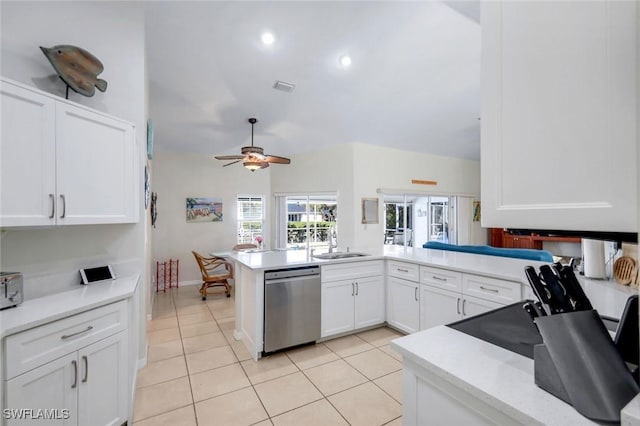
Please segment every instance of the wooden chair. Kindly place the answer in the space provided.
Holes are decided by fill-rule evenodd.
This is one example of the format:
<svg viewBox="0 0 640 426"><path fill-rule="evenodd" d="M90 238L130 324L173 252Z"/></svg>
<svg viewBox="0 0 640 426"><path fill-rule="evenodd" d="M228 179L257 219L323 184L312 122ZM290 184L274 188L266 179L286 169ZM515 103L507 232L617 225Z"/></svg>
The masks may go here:
<svg viewBox="0 0 640 426"><path fill-rule="evenodd" d="M237 244L239 245L235 245L232 249L232 251L236 251L250 249L256 249L258 248L257 245L253 244Z"/></svg>
<svg viewBox="0 0 640 426"><path fill-rule="evenodd" d="M230 297L231 286L227 280L233 278L233 267L231 263L220 257L204 257L193 250L192 252L195 257L201 272L203 284L199 290L202 296L202 300L206 300L207 289L211 287L222 286L225 288L225 293L227 297Z"/></svg>

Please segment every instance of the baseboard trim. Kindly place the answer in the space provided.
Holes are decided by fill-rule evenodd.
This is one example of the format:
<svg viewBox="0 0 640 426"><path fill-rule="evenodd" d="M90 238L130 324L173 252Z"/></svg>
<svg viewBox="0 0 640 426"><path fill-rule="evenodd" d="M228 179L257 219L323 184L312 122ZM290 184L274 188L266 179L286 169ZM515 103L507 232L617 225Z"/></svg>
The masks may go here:
<svg viewBox="0 0 640 426"><path fill-rule="evenodd" d="M137 368L138 370L143 368L147 365L148 361L148 355L147 355L144 356L144 357L137 360ZM147 354L148 354L148 343L146 346L146 350ZM136 374L137 376L137 372L136 370Z"/></svg>

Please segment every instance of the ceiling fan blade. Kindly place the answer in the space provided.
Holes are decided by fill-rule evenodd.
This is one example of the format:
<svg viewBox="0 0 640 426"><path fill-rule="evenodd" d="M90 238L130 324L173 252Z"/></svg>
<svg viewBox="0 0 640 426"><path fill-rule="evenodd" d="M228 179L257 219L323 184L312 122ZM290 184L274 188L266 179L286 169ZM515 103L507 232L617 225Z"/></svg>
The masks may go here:
<svg viewBox="0 0 640 426"><path fill-rule="evenodd" d="M265 161L269 163L282 164L290 164L290 159L288 158L277 156L267 155L264 161Z"/></svg>
<svg viewBox="0 0 640 426"><path fill-rule="evenodd" d="M245 156L243 155L229 155L225 156L215 156L214 158L218 160L241 160L245 158Z"/></svg>
<svg viewBox="0 0 640 426"><path fill-rule="evenodd" d="M239 162L243 159L238 159L230 163L228 163L222 166L225 167Z"/></svg>

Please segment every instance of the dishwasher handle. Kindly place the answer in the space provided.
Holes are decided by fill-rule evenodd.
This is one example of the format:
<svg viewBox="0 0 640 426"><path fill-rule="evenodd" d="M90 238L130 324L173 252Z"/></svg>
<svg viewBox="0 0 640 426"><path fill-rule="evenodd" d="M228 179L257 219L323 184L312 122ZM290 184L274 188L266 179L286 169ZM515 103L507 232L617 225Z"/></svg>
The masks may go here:
<svg viewBox="0 0 640 426"><path fill-rule="evenodd" d="M292 277L287 278L285 277L278 279L265 279L265 286L283 283L287 283L303 281L308 281L311 279L315 279L320 280L320 275L318 274L316 275L308 275L304 276Z"/></svg>

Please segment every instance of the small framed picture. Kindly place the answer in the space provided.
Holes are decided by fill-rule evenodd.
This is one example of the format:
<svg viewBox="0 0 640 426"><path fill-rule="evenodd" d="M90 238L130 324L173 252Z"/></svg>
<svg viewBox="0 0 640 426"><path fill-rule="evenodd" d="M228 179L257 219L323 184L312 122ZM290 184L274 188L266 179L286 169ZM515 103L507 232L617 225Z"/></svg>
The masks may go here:
<svg viewBox="0 0 640 426"><path fill-rule="evenodd" d="M148 119L147 126L147 158L152 161L153 155L153 141L154 137L153 122L151 119Z"/></svg>
<svg viewBox="0 0 640 426"><path fill-rule="evenodd" d="M362 224L375 224L379 223L378 212L378 198L362 198Z"/></svg>

